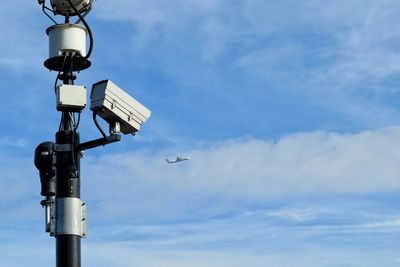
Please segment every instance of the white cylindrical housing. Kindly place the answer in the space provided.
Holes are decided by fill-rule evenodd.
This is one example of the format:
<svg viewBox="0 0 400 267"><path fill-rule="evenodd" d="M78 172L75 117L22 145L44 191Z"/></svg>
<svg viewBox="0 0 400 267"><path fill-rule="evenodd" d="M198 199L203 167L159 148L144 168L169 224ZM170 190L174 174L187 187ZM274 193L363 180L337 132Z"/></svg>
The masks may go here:
<svg viewBox="0 0 400 267"><path fill-rule="evenodd" d="M46 32L49 37L49 58L60 56L65 52L81 53L79 54L85 57L86 53L86 40L87 30L82 26L75 24L60 24L49 27Z"/></svg>

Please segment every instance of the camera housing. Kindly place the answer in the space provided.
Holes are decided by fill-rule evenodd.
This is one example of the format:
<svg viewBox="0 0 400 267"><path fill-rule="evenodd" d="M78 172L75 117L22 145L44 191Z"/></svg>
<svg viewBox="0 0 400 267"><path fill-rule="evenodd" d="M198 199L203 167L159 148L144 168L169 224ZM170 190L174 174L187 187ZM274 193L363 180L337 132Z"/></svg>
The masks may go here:
<svg viewBox="0 0 400 267"><path fill-rule="evenodd" d="M48 197L56 195L56 171L54 165L54 153L55 143L51 142L44 142L37 146L35 150L35 154L34 163L40 174L41 188L41 195Z"/></svg>
<svg viewBox="0 0 400 267"><path fill-rule="evenodd" d="M140 103L116 85L111 80L103 80L93 85L92 87L90 99L91 99L91 104L90 109L105 120L111 125L119 123L121 128L121 132L125 134L133 134L140 130L141 125L151 116L151 111L145 107Z"/></svg>
<svg viewBox="0 0 400 267"><path fill-rule="evenodd" d="M77 15L67 0L50 0L51 4L55 14L66 15L72 16ZM92 4L93 0L71 0L71 2L76 9L81 13L83 13L90 9Z"/></svg>

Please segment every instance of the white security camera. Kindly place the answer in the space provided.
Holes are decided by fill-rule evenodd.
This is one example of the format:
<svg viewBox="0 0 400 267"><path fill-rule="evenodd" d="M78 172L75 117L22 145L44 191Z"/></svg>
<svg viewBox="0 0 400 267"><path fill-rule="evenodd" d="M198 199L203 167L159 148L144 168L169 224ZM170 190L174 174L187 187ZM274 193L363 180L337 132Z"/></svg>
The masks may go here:
<svg viewBox="0 0 400 267"><path fill-rule="evenodd" d="M90 109L105 120L112 126L116 123L119 123L121 132L125 134L133 134L140 130L141 124L145 122L151 115L151 111L129 95L108 79L94 84L92 88L90 99L91 99L91 104Z"/></svg>
<svg viewBox="0 0 400 267"><path fill-rule="evenodd" d="M55 14L66 15L71 15L69 16L78 15L76 13L67 0L50 0L51 4ZM81 13L83 13L90 9L92 4L93 0L70 0L74 7Z"/></svg>

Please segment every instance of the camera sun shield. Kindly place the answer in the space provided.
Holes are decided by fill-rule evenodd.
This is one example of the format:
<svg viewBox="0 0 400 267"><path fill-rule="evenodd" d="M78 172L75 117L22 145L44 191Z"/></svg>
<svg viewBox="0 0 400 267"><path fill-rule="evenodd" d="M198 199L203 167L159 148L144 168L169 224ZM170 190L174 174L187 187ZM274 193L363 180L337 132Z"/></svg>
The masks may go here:
<svg viewBox="0 0 400 267"><path fill-rule="evenodd" d="M111 80L104 80L93 85L90 98L91 100L91 104L90 109L95 112L106 121L110 124L114 124L115 122L119 122L121 127L121 132L125 134L133 134L140 130L141 125L151 116L151 111L145 107L140 103L116 85Z"/></svg>

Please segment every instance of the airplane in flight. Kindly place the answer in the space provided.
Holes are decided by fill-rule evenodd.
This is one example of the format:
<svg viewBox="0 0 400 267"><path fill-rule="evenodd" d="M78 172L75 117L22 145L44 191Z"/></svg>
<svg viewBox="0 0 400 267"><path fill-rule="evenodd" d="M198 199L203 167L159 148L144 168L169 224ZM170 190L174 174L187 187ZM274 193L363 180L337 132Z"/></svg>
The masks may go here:
<svg viewBox="0 0 400 267"><path fill-rule="evenodd" d="M177 156L175 160L170 160L167 158L166 157L166 162L169 164L178 163L184 161L190 160L192 158L188 157L181 157Z"/></svg>

